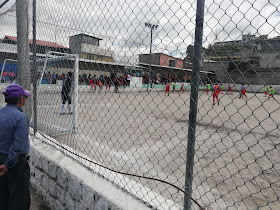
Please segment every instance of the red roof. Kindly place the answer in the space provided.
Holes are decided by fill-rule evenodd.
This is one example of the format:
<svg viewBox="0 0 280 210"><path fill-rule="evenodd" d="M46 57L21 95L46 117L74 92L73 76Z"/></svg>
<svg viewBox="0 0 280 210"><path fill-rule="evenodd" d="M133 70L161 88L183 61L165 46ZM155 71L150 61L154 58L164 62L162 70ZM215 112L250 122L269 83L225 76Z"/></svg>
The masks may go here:
<svg viewBox="0 0 280 210"><path fill-rule="evenodd" d="M68 48L66 47L53 42L38 40L36 40L36 45L39 46L43 46L57 48ZM13 41L17 42L17 37L11 36L6 36L4 37ZM31 38L29 41L29 44L32 44L33 42L33 41Z"/></svg>

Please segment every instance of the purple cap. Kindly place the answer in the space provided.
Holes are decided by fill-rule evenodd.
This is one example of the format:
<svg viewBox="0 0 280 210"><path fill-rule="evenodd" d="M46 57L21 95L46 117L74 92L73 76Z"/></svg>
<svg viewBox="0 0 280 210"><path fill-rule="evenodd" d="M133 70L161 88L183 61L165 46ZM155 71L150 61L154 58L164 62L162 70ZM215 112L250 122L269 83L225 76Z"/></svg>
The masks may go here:
<svg viewBox="0 0 280 210"><path fill-rule="evenodd" d="M31 92L24 90L20 85L16 84L11 84L13 85L10 85L5 89L3 93L5 96L5 98L10 99L15 99L19 98L24 95L29 96L31 95Z"/></svg>

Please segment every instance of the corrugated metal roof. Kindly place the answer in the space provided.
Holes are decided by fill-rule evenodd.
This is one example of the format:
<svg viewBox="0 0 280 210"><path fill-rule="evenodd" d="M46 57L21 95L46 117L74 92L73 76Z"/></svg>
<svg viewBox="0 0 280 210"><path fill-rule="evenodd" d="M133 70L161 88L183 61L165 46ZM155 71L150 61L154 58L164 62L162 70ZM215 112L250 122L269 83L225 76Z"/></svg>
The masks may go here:
<svg viewBox="0 0 280 210"><path fill-rule="evenodd" d="M103 39L93 36L87 34L81 33L79 34L77 34L70 37L79 36L85 36L93 38L100 40L104 40Z"/></svg>
<svg viewBox="0 0 280 210"><path fill-rule="evenodd" d="M61 45L53 42L38 40L36 40L36 45L39 46L43 46L57 48L68 48L66 47ZM9 39L15 42L17 42L17 37L11 36L5 36L5 38ZM32 44L33 42L32 38L30 41L29 39L29 44Z"/></svg>

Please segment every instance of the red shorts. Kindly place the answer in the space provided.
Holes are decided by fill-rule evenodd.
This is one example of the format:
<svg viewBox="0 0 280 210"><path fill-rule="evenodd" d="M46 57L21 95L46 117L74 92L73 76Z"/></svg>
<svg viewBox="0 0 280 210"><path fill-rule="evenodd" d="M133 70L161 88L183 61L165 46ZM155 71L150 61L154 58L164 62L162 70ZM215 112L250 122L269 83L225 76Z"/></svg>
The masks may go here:
<svg viewBox="0 0 280 210"><path fill-rule="evenodd" d="M218 98L218 95L217 94L213 94L213 98Z"/></svg>

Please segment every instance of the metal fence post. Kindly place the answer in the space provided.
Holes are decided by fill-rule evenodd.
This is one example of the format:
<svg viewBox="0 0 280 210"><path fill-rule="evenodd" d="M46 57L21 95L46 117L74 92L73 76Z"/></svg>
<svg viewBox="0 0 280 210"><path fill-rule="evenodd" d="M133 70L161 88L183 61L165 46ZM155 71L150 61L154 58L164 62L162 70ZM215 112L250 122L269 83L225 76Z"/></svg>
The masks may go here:
<svg viewBox="0 0 280 210"><path fill-rule="evenodd" d="M33 112L34 134L36 133L37 129L37 75L38 77L37 73L36 56L36 0L33 0L33 37L33 47L32 45L33 51L33 65L32 69L33 75Z"/></svg>
<svg viewBox="0 0 280 210"><path fill-rule="evenodd" d="M153 26L151 27L151 31L150 40L151 38L150 43L150 47L149 62L149 81L147 89L148 92L149 86L151 86L152 81L151 80L151 71L152 73L151 69L152 55L152 43L153 35L152 34L153 30Z"/></svg>
<svg viewBox="0 0 280 210"><path fill-rule="evenodd" d="M78 76L79 74L79 56L77 53L74 57L75 61L74 62L75 69L74 76L75 74L74 83L74 108L73 117L74 123L73 127L74 129L78 128L78 96L79 92L78 87L79 83L77 74Z"/></svg>
<svg viewBox="0 0 280 210"><path fill-rule="evenodd" d="M201 64L202 39L203 32L204 10L204 0L197 0L196 24L195 31L194 53L193 64L193 68L191 82L191 93L190 104L189 121L188 134L187 157L186 173L185 182L185 190L191 197L192 191L193 169L194 160L195 146L195 135L196 131L197 111L198 92L199 84L199 75ZM191 210L191 199L185 195L184 200L184 210Z"/></svg>
<svg viewBox="0 0 280 210"><path fill-rule="evenodd" d="M29 90L31 89L30 70L29 40L28 39L28 7L29 1L27 0L17 0L16 4L17 36L17 48L18 66L17 79L19 84L25 89ZM31 100L27 100L27 102L24 108L25 112L29 118L29 120L32 114Z"/></svg>

